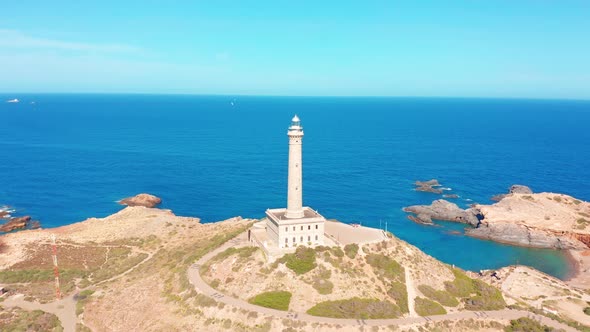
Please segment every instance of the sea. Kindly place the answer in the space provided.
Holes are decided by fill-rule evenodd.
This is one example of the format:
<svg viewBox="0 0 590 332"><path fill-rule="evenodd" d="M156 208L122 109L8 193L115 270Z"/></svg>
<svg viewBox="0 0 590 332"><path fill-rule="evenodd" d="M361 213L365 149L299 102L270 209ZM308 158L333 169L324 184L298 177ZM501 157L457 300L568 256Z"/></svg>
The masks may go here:
<svg viewBox="0 0 590 332"><path fill-rule="evenodd" d="M317 210L327 218L385 229L440 260L470 270L493 269L512 264L528 265L560 278L567 278L572 271L564 252L516 247L463 236L464 224L437 222L437 226L423 226L410 221L402 210L404 206L430 203L441 195L414 191L415 180L438 179L448 194L458 194L459 198L450 200L464 208L474 203L492 203L489 197L507 191L512 184L524 184L539 192L559 192L590 201L590 101L445 98L278 97L116 94L0 94L0 205L10 205L20 215L29 214L46 228L70 224L91 217L103 217L122 209L115 201L144 191L163 198L162 208L172 209L177 215L200 217L203 222L213 222L233 217L262 218L266 209L286 206L288 149L287 128L293 115L298 114L304 127L303 152L303 186L304 204ZM20 103L4 102L17 97Z"/></svg>

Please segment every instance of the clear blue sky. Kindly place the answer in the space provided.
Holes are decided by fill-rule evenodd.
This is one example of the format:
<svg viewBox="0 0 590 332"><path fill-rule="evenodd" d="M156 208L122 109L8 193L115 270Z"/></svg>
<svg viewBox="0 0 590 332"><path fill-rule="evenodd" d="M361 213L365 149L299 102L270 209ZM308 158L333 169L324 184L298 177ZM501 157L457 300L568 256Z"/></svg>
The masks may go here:
<svg viewBox="0 0 590 332"><path fill-rule="evenodd" d="M121 92L278 95L351 95L573 98L590 99L590 1L501 0L395 1L219 1L38 1L2 1L0 20L0 92Z"/></svg>

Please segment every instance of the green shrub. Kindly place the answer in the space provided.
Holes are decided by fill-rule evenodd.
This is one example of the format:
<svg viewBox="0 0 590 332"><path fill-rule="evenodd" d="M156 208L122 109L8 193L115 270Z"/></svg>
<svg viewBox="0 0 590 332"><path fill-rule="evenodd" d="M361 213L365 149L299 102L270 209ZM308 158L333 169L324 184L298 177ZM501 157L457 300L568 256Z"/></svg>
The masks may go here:
<svg viewBox="0 0 590 332"><path fill-rule="evenodd" d="M257 295L249 300L249 303L265 307L284 311L288 311L292 293L285 291L269 291Z"/></svg>
<svg viewBox="0 0 590 332"><path fill-rule="evenodd" d="M324 295L332 293L334 285L331 281L324 279L317 279L312 283L313 288L317 290L319 294L323 294Z"/></svg>
<svg viewBox="0 0 590 332"><path fill-rule="evenodd" d="M367 263L372 266L376 273L388 279L405 282L404 268L398 263L394 260L385 255L379 254L368 254L366 258Z"/></svg>
<svg viewBox="0 0 590 332"><path fill-rule="evenodd" d="M588 307L587 307L583 310L586 315L590 315L590 306Z"/></svg>
<svg viewBox="0 0 590 332"><path fill-rule="evenodd" d="M426 297L439 303L444 306L451 307L456 307L459 303L456 298L446 291L442 290L436 290L429 286L425 285L421 285L417 287Z"/></svg>
<svg viewBox="0 0 590 332"><path fill-rule="evenodd" d="M505 332L542 332L555 331L554 329L540 323L530 318L526 317L522 317L515 320L510 320L510 325L505 328Z"/></svg>
<svg viewBox="0 0 590 332"><path fill-rule="evenodd" d="M453 269L452 271L456 279L452 282L447 281L443 284L445 284L445 289L450 293L455 296L460 297L467 297L476 292L473 284L473 280L464 273L458 269Z"/></svg>
<svg viewBox="0 0 590 332"><path fill-rule="evenodd" d="M393 282L387 294L394 299L396 303L399 307L402 313L409 313L408 302L408 297L406 285L400 282Z"/></svg>
<svg viewBox="0 0 590 332"><path fill-rule="evenodd" d="M375 299L363 299L356 297L350 299L330 301L321 302L308 310L307 313L314 316L355 319L377 319L396 318L401 316L400 308L388 301L382 301Z"/></svg>
<svg viewBox="0 0 590 332"><path fill-rule="evenodd" d="M470 278L464 273L458 269L452 269L456 279L452 282L445 282L445 289L451 294L457 297L463 298L466 310L498 310L504 308L506 304L500 291L496 288L480 280L475 280Z"/></svg>
<svg viewBox="0 0 590 332"><path fill-rule="evenodd" d="M331 246L330 251L335 257L339 258L344 257L344 253L340 247L332 247Z"/></svg>
<svg viewBox="0 0 590 332"><path fill-rule="evenodd" d="M438 303L431 300L425 298L417 297L415 300L415 309L417 314L421 316L443 315L447 313L445 309Z"/></svg>
<svg viewBox="0 0 590 332"><path fill-rule="evenodd" d="M283 256L280 260L281 263L286 263L286 266L297 274L300 275L308 272L312 270L317 266L316 262L316 257L314 249L302 246L298 246L294 254L287 254Z"/></svg>
<svg viewBox="0 0 590 332"><path fill-rule="evenodd" d="M344 246L344 251L347 257L354 259L358 253L359 249L359 248L358 244L354 243L350 244L348 244Z"/></svg>
<svg viewBox="0 0 590 332"><path fill-rule="evenodd" d="M506 304L501 293L497 288L487 284L480 280L473 280L475 287L476 291L476 295L469 298L465 300L465 309L470 310L499 310L504 308Z"/></svg>

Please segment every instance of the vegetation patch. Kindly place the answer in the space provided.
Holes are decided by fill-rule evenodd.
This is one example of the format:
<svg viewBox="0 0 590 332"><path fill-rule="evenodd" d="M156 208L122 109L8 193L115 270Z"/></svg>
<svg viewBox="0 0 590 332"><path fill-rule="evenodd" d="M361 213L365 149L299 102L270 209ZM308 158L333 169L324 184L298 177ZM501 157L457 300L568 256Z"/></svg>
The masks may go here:
<svg viewBox="0 0 590 332"><path fill-rule="evenodd" d="M40 310L27 311L17 308L3 308L0 312L0 326L2 331L49 331L60 332L64 330L57 316Z"/></svg>
<svg viewBox="0 0 590 332"><path fill-rule="evenodd" d="M429 299L418 297L415 300L415 309L417 314L421 316L443 315L447 313L445 309L438 303Z"/></svg>
<svg viewBox="0 0 590 332"><path fill-rule="evenodd" d="M331 274L331 270L327 269L320 265L318 269L317 273L314 277L312 283L313 288L317 290L319 293L324 295L332 293L334 285L330 280Z"/></svg>
<svg viewBox="0 0 590 332"><path fill-rule="evenodd" d="M231 247L213 257L211 261L215 262L216 261L222 261L227 258L233 255L237 255L241 258L247 258L251 257L253 253L257 251L259 248L255 246L246 246L248 247L243 247L239 248Z"/></svg>
<svg viewBox="0 0 590 332"><path fill-rule="evenodd" d="M464 273L458 269L452 269L456 279L452 282L445 282L445 289L452 295L462 298L465 304L465 309L470 310L498 310L504 308L506 304L500 291L496 288L480 280L475 280L470 278Z"/></svg>
<svg viewBox="0 0 590 332"><path fill-rule="evenodd" d="M89 300L89 297L95 292L91 290L84 290L75 296L74 299L77 300L76 305L76 315L78 316L82 314L84 310L84 307Z"/></svg>
<svg viewBox="0 0 590 332"><path fill-rule="evenodd" d="M284 311L288 311L292 293L285 291L272 291L259 294L249 300L249 303L265 307Z"/></svg>
<svg viewBox="0 0 590 332"><path fill-rule="evenodd" d="M555 331L554 329L548 326L542 324L530 318L526 317L522 317L515 320L511 320L510 325L503 329L507 332L542 332Z"/></svg>
<svg viewBox="0 0 590 332"><path fill-rule="evenodd" d="M382 254L370 254L366 256L366 262L371 266L372 266L376 274L377 274L388 279L403 282L405 282L405 275L404 268L397 262L389 257Z"/></svg>
<svg viewBox="0 0 590 332"><path fill-rule="evenodd" d="M299 275L306 273L312 270L317 266L316 261L316 253L314 249L302 246L298 246L294 254L287 254L277 261L280 263L285 263L287 267Z"/></svg>
<svg viewBox="0 0 590 332"><path fill-rule="evenodd" d="M458 300L447 291L441 290L437 290L427 285L421 285L417 287L426 297L439 303L444 306L451 307L455 307L459 304Z"/></svg>
<svg viewBox="0 0 590 332"><path fill-rule="evenodd" d="M353 259L357 256L359 249L359 248L358 244L354 243L350 244L348 244L344 246L344 251L347 257L351 258L349 259Z"/></svg>
<svg viewBox="0 0 590 332"><path fill-rule="evenodd" d="M583 312L587 315L590 315L590 306L585 308L584 308Z"/></svg>
<svg viewBox="0 0 590 332"><path fill-rule="evenodd" d="M388 290L387 294L394 299L396 303L399 307L402 313L409 313L408 302L408 295L406 285L400 282L393 282L390 289Z"/></svg>
<svg viewBox="0 0 590 332"><path fill-rule="evenodd" d="M345 253L344 252L340 247L336 246L330 248L330 253L335 256L335 257L340 258L344 257Z"/></svg>
<svg viewBox="0 0 590 332"><path fill-rule="evenodd" d="M401 316L401 312L398 306L388 301L383 301L376 299L366 299L355 297L355 298L340 300L322 302L309 309L306 313L315 316L338 318L361 319L379 319L396 318Z"/></svg>

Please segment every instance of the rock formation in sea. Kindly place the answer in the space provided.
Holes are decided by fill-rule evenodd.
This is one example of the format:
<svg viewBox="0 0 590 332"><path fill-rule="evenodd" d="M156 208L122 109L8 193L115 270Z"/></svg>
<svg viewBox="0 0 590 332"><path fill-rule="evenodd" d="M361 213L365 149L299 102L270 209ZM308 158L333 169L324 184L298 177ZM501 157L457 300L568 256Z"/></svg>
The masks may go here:
<svg viewBox="0 0 590 332"><path fill-rule="evenodd" d="M479 224L479 221L477 211L470 209L464 210L460 208L455 204L442 199L434 201L431 205L418 205L406 207L402 210L417 215L412 217L411 220L423 223L430 224L432 223L432 219L457 222L465 223L475 227Z"/></svg>
<svg viewBox="0 0 590 332"><path fill-rule="evenodd" d="M507 196L514 193L523 194L533 194L533 191L527 186L515 184L510 187L508 193L506 194L502 194L496 195L491 198L492 201L496 201L497 202L501 200Z"/></svg>
<svg viewBox="0 0 590 332"><path fill-rule="evenodd" d="M459 198L459 195L455 194L445 194L444 193L443 198L454 199Z"/></svg>
<svg viewBox="0 0 590 332"><path fill-rule="evenodd" d="M8 232L19 229L23 229L27 227L32 217L28 216L23 216L21 217L14 217L10 219L7 223L0 225L0 232Z"/></svg>
<svg viewBox="0 0 590 332"><path fill-rule="evenodd" d="M415 183L416 187L415 191L427 192L439 194L440 194L444 191L440 188L436 188L434 187L439 187L441 186L437 179L430 179L432 180L424 181L416 181Z"/></svg>
<svg viewBox="0 0 590 332"><path fill-rule="evenodd" d="M119 201L119 204L123 205L132 206L142 206L152 208L156 206L161 203L161 199L158 197L150 194L142 193L132 197L125 198Z"/></svg>

